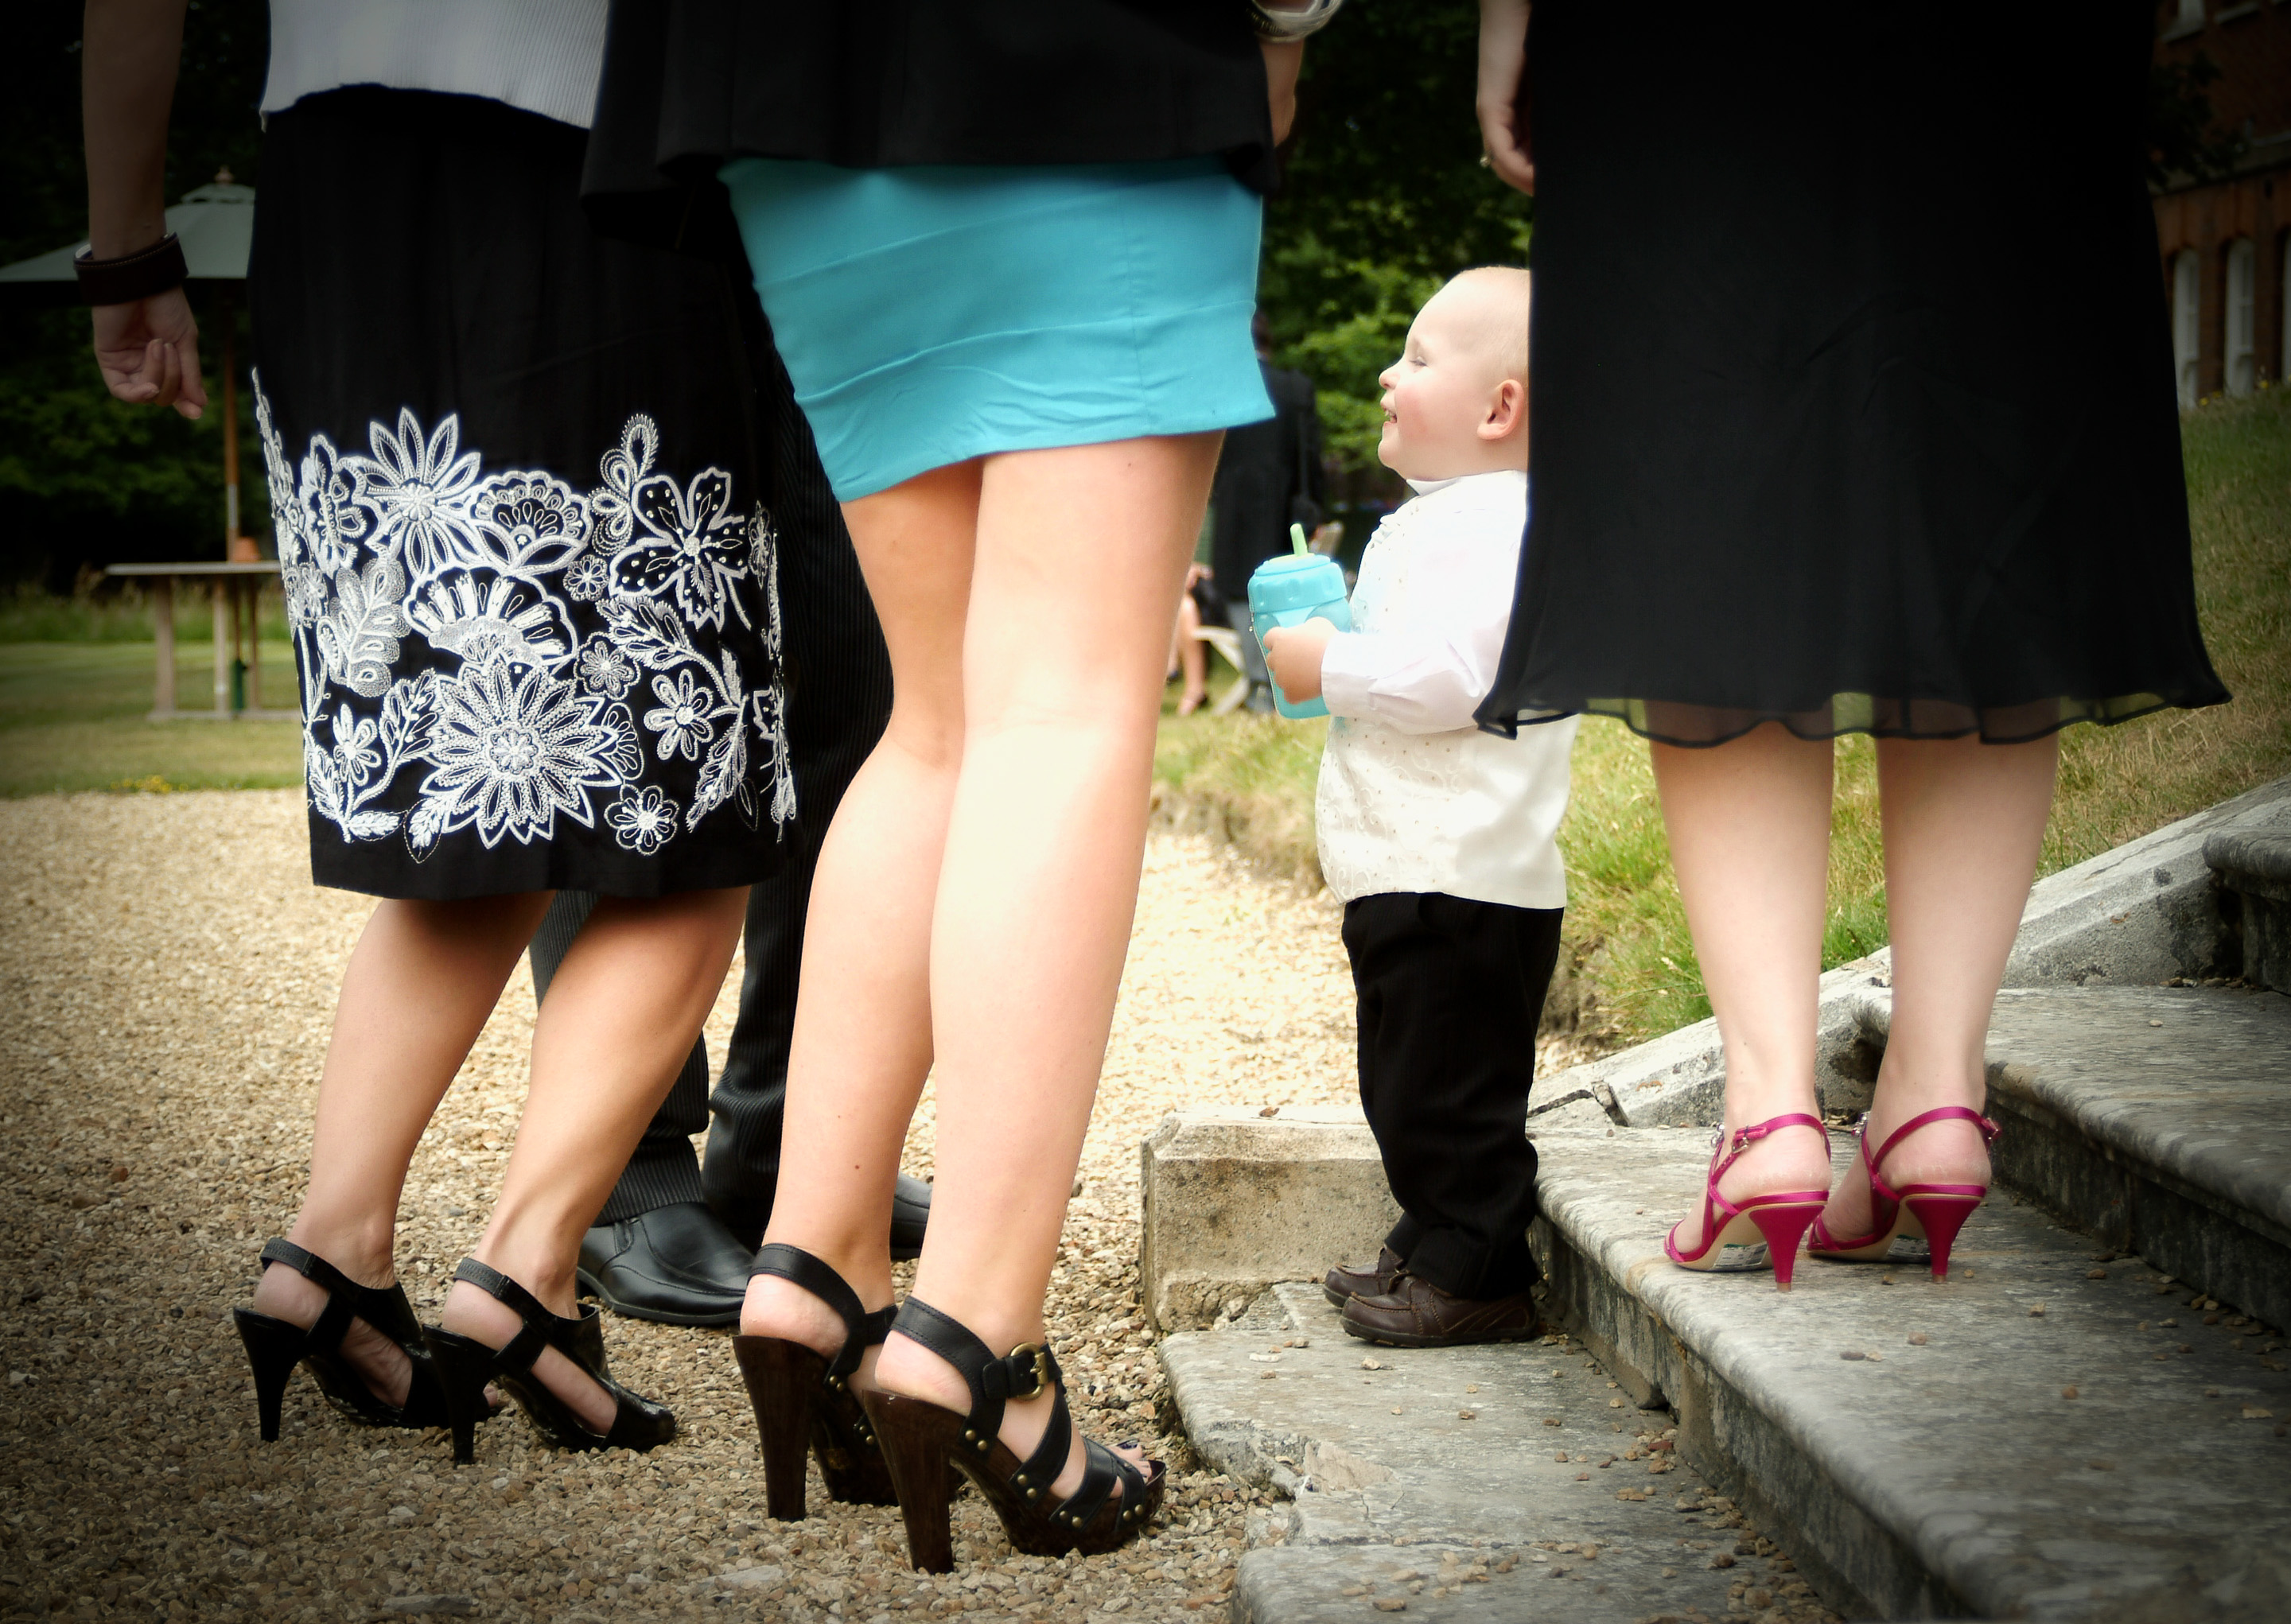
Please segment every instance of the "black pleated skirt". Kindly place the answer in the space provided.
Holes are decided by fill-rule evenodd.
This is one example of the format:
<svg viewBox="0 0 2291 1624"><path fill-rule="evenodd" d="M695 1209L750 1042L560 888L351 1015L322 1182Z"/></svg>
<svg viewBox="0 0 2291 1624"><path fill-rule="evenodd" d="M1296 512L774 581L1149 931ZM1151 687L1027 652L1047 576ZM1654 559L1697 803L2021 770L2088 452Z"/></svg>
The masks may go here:
<svg viewBox="0 0 2291 1624"><path fill-rule="evenodd" d="M597 238L577 202L583 132L485 100L362 87L312 97L269 119L251 276L258 414L301 688L314 877L320 884L389 896L445 899L567 888L631 896L747 884L773 873L796 798L785 746L775 530L761 499L757 402L735 272L724 265Z"/></svg>
<svg viewBox="0 0 2291 1624"><path fill-rule="evenodd" d="M1659 740L1709 745L1777 720L1797 733L2027 740L2077 720L2109 721L2226 699L2199 636L2158 249L2140 166L2151 14L2138 0L1991 8L1979 17L1933 7L1664 8L1660 25L1600 0L1550 0L1535 7L1529 92L1538 180L1531 382L1534 501L1510 635L1482 724L1501 730L1567 712L1608 714Z"/></svg>

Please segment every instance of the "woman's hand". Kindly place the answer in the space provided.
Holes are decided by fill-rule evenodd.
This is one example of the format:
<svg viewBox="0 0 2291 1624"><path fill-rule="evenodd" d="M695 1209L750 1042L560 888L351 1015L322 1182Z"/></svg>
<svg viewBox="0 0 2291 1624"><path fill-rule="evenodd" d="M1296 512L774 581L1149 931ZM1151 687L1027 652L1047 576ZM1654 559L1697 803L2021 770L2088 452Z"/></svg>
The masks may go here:
<svg viewBox="0 0 2291 1624"><path fill-rule="evenodd" d="M163 189L169 114L177 76L186 0L87 0L83 29L83 111L90 197L90 246L94 257L109 261L158 244L165 231ZM186 418L199 418L207 402L197 352L197 326L181 287L127 302L93 307L93 350L107 386L115 398L133 404L171 406Z"/></svg>
<svg viewBox="0 0 2291 1624"><path fill-rule="evenodd" d="M1265 61L1274 140L1276 145L1286 140L1294 122L1296 112L1296 88L1304 52L1303 41L1283 44L1266 41L1259 43Z"/></svg>
<svg viewBox="0 0 2291 1624"><path fill-rule="evenodd" d="M183 417L197 420L208 403L198 363L197 326L183 290L179 287L133 302L92 308L94 352L107 386L114 398L134 404L172 406Z"/></svg>
<svg viewBox="0 0 2291 1624"><path fill-rule="evenodd" d="M1535 171L1523 102L1530 0L1482 0L1475 108L1490 167L1507 184L1527 194L1535 191Z"/></svg>

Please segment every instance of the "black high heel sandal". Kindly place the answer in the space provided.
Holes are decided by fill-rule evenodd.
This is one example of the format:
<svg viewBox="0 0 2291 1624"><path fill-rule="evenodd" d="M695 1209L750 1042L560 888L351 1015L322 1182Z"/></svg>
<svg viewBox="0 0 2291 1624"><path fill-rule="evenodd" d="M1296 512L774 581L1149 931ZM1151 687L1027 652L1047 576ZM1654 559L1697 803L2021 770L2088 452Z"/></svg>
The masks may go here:
<svg viewBox="0 0 2291 1624"><path fill-rule="evenodd" d="M419 1324L399 1283L379 1289L360 1285L318 1256L281 1237L268 1242L260 1255L262 1265L284 1264L327 1292L327 1306L308 1329L247 1308L234 1308L233 1318L249 1358L256 1388L261 1438L274 1443L279 1435L283 1394L296 1365L306 1363L329 1404L352 1420L367 1426L422 1428L447 1424L446 1403ZM404 1404L391 1405L373 1391L365 1374L342 1355L340 1343L353 1321L361 1321L392 1341L407 1355L413 1368Z"/></svg>
<svg viewBox="0 0 2291 1624"><path fill-rule="evenodd" d="M890 1505L898 1499L872 1425L849 1382L867 1350L884 1342L896 1311L894 1305L869 1314L838 1272L818 1258L792 1246L775 1242L760 1249L750 1272L785 1279L821 1299L843 1320L847 1339L832 1361L802 1343L772 1337L736 1335L733 1345L757 1420L765 1469L768 1515L777 1521L802 1520L806 1515L806 1454L816 1452L830 1499L845 1503Z"/></svg>
<svg viewBox="0 0 2291 1624"><path fill-rule="evenodd" d="M898 1492L912 1565L920 1572L952 1572L949 1464L969 1478L993 1505L1014 1548L1029 1555L1098 1554L1114 1549L1140 1532L1162 1503L1167 1478L1161 1461L1149 1461L1150 1477L1103 1444L1085 1438L1085 1467L1079 1489L1061 1502L1049 1498L1052 1484L1065 1467L1073 1429L1057 1362L1046 1347L1025 1343L999 1359L963 1325L910 1296L892 1327L946 1360L965 1377L974 1402L968 1415L916 1398L875 1389L861 1393ZM1022 1460L997 1436L1008 1400L1030 1398L1047 1389L1057 1395L1050 1419L1033 1455Z"/></svg>
<svg viewBox="0 0 2291 1624"><path fill-rule="evenodd" d="M645 1451L674 1437L678 1425L673 1411L615 1383L609 1376L601 1332L601 1309L585 1303L575 1317L556 1316L513 1279L473 1258L462 1259L454 1279L472 1284L519 1314L522 1328L499 1349L435 1326L422 1327L441 1383L452 1427L455 1466L473 1463L475 1423L486 1412L486 1385L493 1382L518 1403L545 1442L559 1449L580 1451L622 1447ZM548 1347L557 1349L615 1399L617 1411L611 1428L602 1435L589 1430L571 1407L534 1373L535 1362Z"/></svg>

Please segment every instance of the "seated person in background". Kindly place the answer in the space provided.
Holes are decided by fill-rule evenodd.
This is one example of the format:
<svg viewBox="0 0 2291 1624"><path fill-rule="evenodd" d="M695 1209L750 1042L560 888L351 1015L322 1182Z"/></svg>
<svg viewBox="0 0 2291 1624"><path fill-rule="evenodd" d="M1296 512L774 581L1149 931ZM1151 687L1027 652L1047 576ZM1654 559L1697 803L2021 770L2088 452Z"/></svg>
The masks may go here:
<svg viewBox="0 0 2291 1624"><path fill-rule="evenodd" d="M1200 602L1207 572L1202 563L1189 564L1185 593L1179 598L1170 663L1170 676L1173 679L1182 674L1184 684L1177 708L1178 716L1190 716L1207 698L1207 652L1201 636L1203 622Z"/></svg>
<svg viewBox="0 0 2291 1624"><path fill-rule="evenodd" d="M1531 281L1523 269L1483 267L1451 279L1417 315L1402 358L1380 376L1386 417L1378 454L1419 494L1380 524L1363 555L1347 634L1318 619L1266 636L1268 665L1293 702L1323 696L1333 719L1316 797L1320 859L1328 884L1346 904L1343 934L1358 991L1360 1092L1401 1217L1372 1266L1332 1268L1324 1283L1350 1334L1397 1347L1433 1347L1531 1337L1541 1330L1528 1292L1538 1276L1525 1235L1535 1211L1535 1150L1523 1134L1537 1025L1558 949L1565 879L1554 837L1565 807L1574 717L1524 729L1515 741L1475 730L1472 714L1490 687L1505 637L1528 504L1527 328Z"/></svg>

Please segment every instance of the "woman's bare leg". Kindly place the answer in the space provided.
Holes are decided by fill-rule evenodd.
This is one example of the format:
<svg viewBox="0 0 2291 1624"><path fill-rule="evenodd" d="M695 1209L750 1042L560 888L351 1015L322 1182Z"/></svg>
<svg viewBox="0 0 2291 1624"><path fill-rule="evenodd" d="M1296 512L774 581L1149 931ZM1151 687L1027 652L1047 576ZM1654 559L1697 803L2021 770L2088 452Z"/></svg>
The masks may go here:
<svg viewBox="0 0 2291 1624"><path fill-rule="evenodd" d="M977 522L981 468L974 462L934 470L844 506L845 516L888 643L895 702L883 737L848 788L823 844L809 901L786 1095L786 1141L805 1154L783 1159L766 1241L795 1245L835 1266L871 1310L892 1300L888 1221L904 1138L933 1058L929 977L930 923L963 744L962 652ZM811 1293L774 1276L752 1278L741 1323L744 1333L792 1338L832 1356L846 1338L842 1322Z"/></svg>
<svg viewBox="0 0 2291 1624"><path fill-rule="evenodd" d="M1720 1028L1726 1069L1724 1125L1729 1130L1791 1113L1820 1113L1813 1079L1833 783L1833 745L1799 740L1777 724L1767 724L1736 740L1705 750L1652 745L1652 759L1676 870L1705 985ZM1723 1193L1737 1202L1748 1194L1823 1188L1830 1180L1826 1137L1811 1130L1784 1130L1755 1144L1722 1181ZM1691 1252L1702 1240L1699 1202L1678 1232L1681 1247Z"/></svg>
<svg viewBox="0 0 2291 1624"><path fill-rule="evenodd" d="M552 981L535 1025L530 1089L500 1194L486 1229L470 1255L518 1281L556 1314L574 1312L578 1247L685 1059L722 985L744 920L746 887L680 893L653 899L602 898L576 937ZM446 1329L500 1347L517 1332L515 1312L472 1286L456 1283L449 1292L440 1320ZM609 1429L615 1409L608 1396L553 1349L545 1351L535 1370L599 1434Z"/></svg>
<svg viewBox="0 0 2291 1624"><path fill-rule="evenodd" d="M936 1192L913 1291L1000 1351L1044 1338L1042 1306L1103 1058L1137 896L1167 635L1220 440L1215 434L996 455L985 463L964 660L965 741L931 929L930 986L937 1084ZM875 1377L886 1387L967 1410L969 1390L954 1369L912 1340L895 1335L884 1350ZM1052 1403L1048 1395L1010 1405L1002 1435L1023 1456L1039 1439ZM1053 1491L1071 1492L1082 1471L1080 1438Z"/></svg>
<svg viewBox="0 0 2291 1624"><path fill-rule="evenodd" d="M1871 1150L1909 1118L1941 1105L1982 1108L1985 1099L1984 1042L1990 1017L2035 872L2051 802L2058 741L2049 736L2030 744L1990 746L1975 740L1881 740L1877 748L1885 841L1893 1001L1890 1033L1869 1120ZM1907 1138L1885 1162L1886 1182L1983 1183L1990 1174L1986 1149L1973 1123L1959 1120L1937 1123ZM1825 1212L1825 1226L1840 1238L1863 1234L1869 1223L1868 1181L1856 1171L1841 1180Z"/></svg>
<svg viewBox="0 0 2291 1624"><path fill-rule="evenodd" d="M421 1136L489 1015L551 898L549 892L450 902L383 900L375 906L347 965L318 1092L307 1194L287 1237L365 1285L387 1286L394 1278L393 1229L406 1173ZM393 1342L359 1321L344 1335L342 1352L385 1400L402 1404L410 1381L410 1364ZM327 1301L325 1290L285 1266L264 1270L253 1298L255 1311L305 1326L314 1323Z"/></svg>

